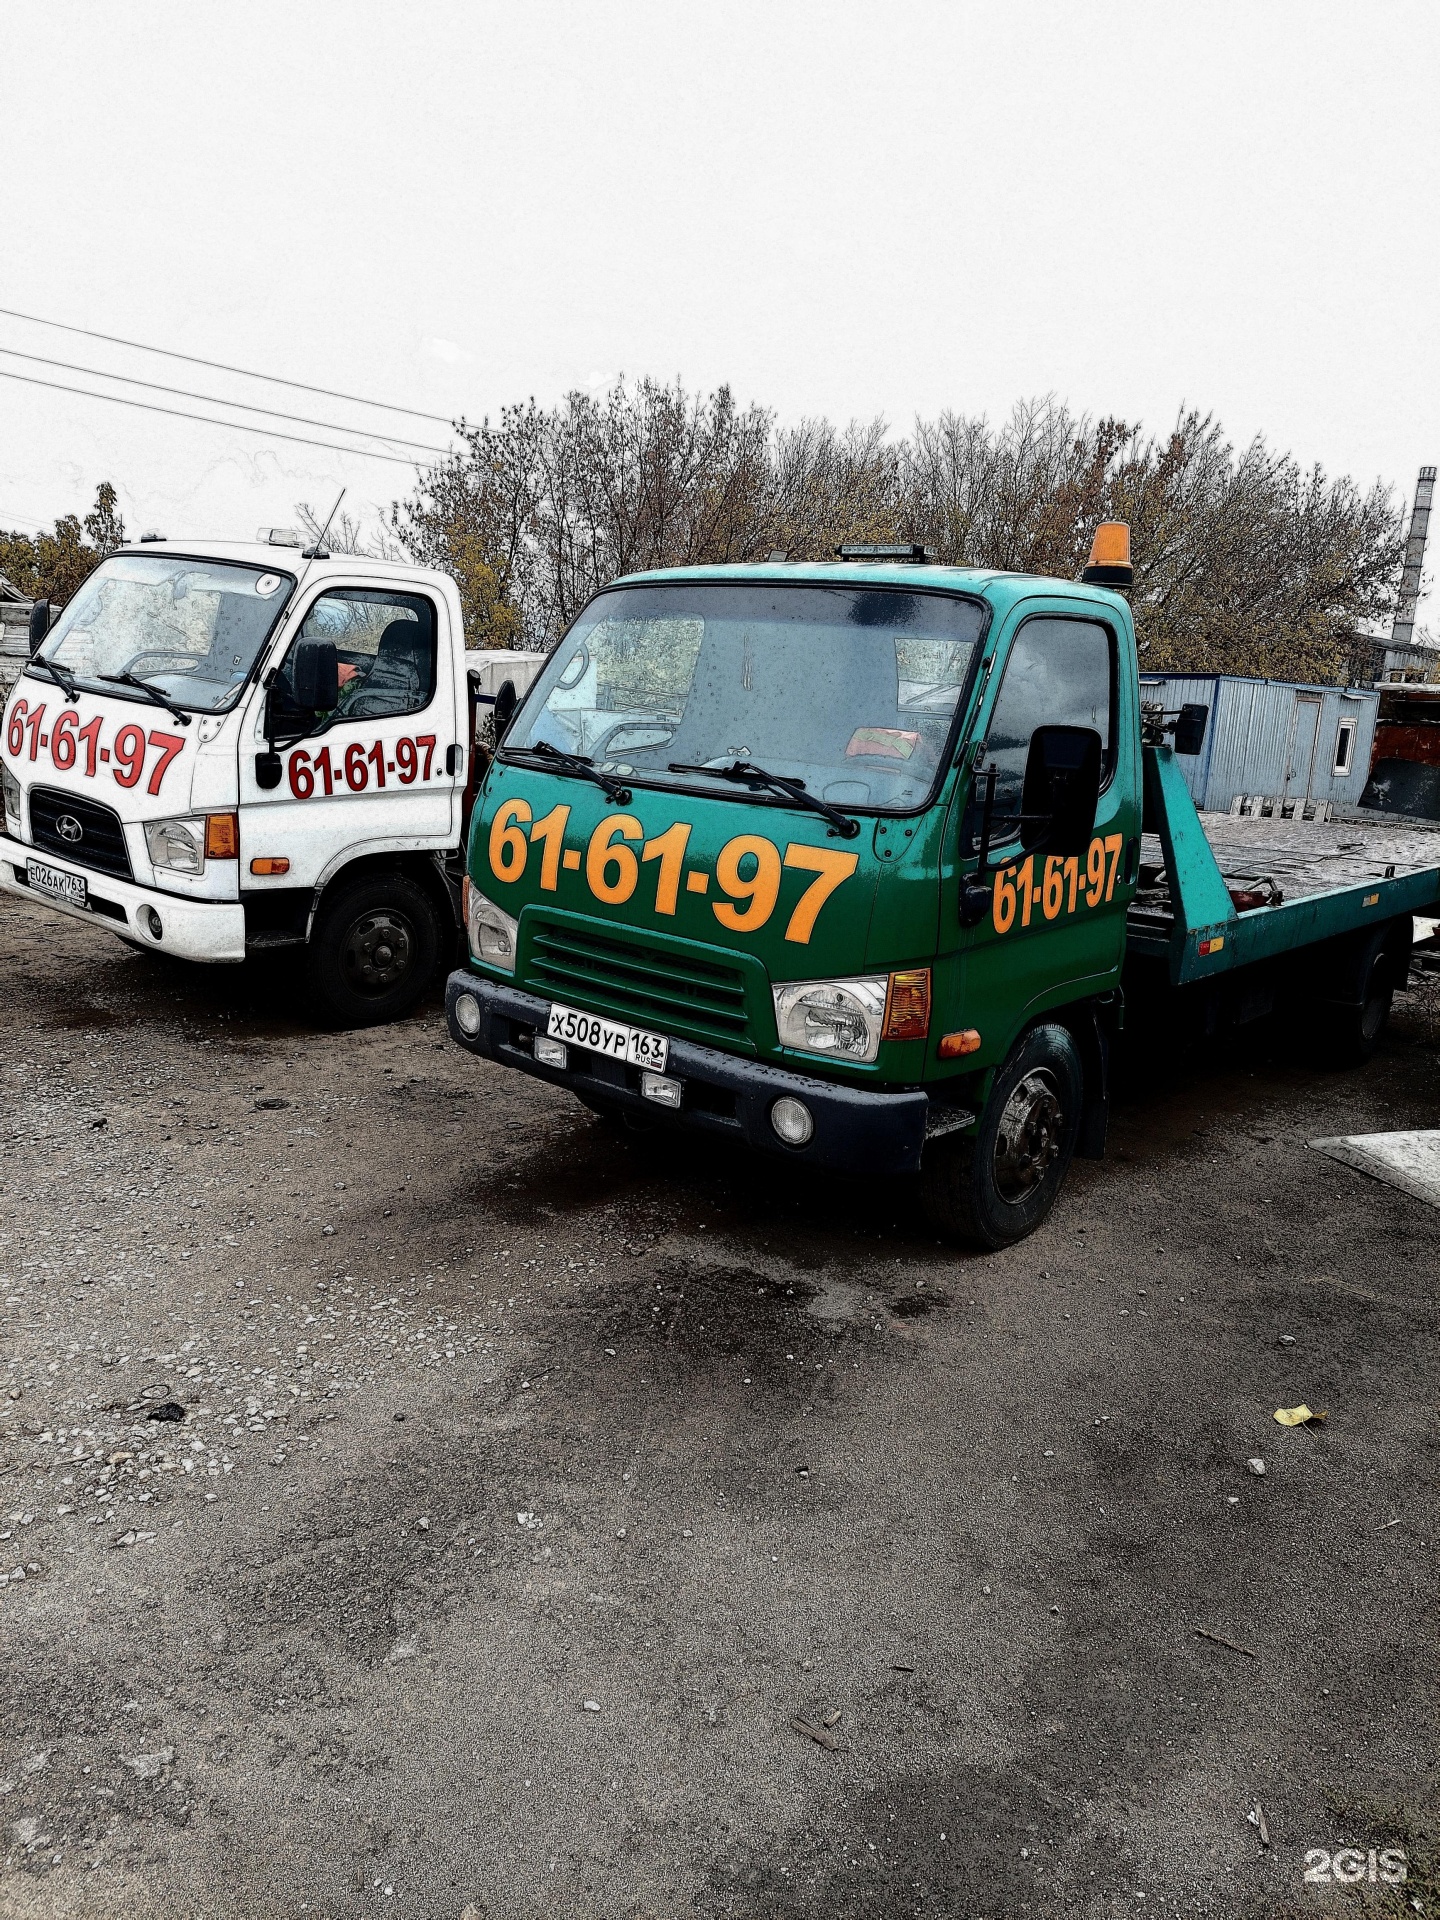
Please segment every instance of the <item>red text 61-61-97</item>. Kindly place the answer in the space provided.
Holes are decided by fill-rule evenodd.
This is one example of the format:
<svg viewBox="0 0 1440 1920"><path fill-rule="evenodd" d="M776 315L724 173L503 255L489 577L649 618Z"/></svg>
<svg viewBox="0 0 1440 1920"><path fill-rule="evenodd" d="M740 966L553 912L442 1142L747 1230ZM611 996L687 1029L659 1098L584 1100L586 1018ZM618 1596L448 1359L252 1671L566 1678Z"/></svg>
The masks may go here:
<svg viewBox="0 0 1440 1920"><path fill-rule="evenodd" d="M403 787L431 779L437 736L429 735L377 741L369 745L354 739L342 749L327 743L313 751L299 747L290 754L287 767L290 791L298 799L332 795L338 790L361 792L372 786L384 789L390 776Z"/></svg>
<svg viewBox="0 0 1440 1920"><path fill-rule="evenodd" d="M108 773L121 788L135 788L145 773L147 753L155 752L145 790L151 796L159 795L167 770L186 744L185 736L126 722L106 737L106 720L98 714L83 725L75 708L63 706L47 730L45 723L47 702L32 707L21 698L10 709L5 741L11 758L37 762L44 750L55 770L93 780Z"/></svg>

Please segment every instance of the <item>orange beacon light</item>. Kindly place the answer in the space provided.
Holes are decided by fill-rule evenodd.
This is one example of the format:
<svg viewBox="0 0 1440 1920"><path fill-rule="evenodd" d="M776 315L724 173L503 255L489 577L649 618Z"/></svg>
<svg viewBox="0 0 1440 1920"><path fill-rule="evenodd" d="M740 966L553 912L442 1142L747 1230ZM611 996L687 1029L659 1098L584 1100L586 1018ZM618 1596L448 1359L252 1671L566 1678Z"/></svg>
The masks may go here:
<svg viewBox="0 0 1440 1920"><path fill-rule="evenodd" d="M1131 560L1129 525L1123 522L1102 522L1095 529L1089 560L1082 573L1082 581L1087 584L1097 584L1115 587L1128 587L1133 584L1134 572Z"/></svg>

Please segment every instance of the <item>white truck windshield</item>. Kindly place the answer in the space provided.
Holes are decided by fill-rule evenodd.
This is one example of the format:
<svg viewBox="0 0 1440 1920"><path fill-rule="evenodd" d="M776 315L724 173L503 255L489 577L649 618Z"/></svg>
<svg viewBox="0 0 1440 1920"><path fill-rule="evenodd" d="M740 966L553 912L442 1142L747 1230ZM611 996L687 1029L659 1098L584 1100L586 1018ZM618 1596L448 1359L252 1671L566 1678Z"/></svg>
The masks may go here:
<svg viewBox="0 0 1440 1920"><path fill-rule="evenodd" d="M753 762L836 807L907 810L924 804L936 782L986 610L974 599L907 589L775 584L733 584L721 581L617 589L597 596L561 642L503 746L506 754L546 744L564 753L586 756L603 773L669 784L706 785L706 768ZM717 774L714 789L737 792Z"/></svg>
<svg viewBox="0 0 1440 1920"><path fill-rule="evenodd" d="M106 678L131 673L183 708L210 713L229 706L242 686L296 583L290 574L180 556L120 554L104 562L73 597L37 653L82 684L119 697L138 697Z"/></svg>

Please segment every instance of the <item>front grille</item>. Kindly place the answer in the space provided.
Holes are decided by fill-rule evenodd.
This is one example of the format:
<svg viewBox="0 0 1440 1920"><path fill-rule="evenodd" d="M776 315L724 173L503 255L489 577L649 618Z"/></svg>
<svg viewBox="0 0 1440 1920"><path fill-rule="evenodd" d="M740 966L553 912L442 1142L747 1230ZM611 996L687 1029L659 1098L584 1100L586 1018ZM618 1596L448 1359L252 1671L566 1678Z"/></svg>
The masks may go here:
<svg viewBox="0 0 1440 1920"><path fill-rule="evenodd" d="M113 810L86 797L47 788L33 788L29 797L31 835L34 845L54 853L74 863L124 879L134 878L120 819ZM60 833L58 822L64 817L79 824L79 839Z"/></svg>
<svg viewBox="0 0 1440 1920"><path fill-rule="evenodd" d="M528 987L639 1024L749 1048L744 972L695 950L681 951L615 932L538 915L527 917L529 955L524 974Z"/></svg>

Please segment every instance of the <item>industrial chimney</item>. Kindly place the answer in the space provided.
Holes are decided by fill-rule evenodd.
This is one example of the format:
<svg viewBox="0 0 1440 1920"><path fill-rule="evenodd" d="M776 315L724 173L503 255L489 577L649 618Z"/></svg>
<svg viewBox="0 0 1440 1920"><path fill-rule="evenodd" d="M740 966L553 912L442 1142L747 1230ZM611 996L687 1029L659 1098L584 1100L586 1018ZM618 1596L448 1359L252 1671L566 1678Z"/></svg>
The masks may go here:
<svg viewBox="0 0 1440 1920"><path fill-rule="evenodd" d="M1420 468L1405 552L1405 557L1390 644L1392 650L1410 649L1412 644L1430 514L1436 478L1436 466L1428 465Z"/></svg>

